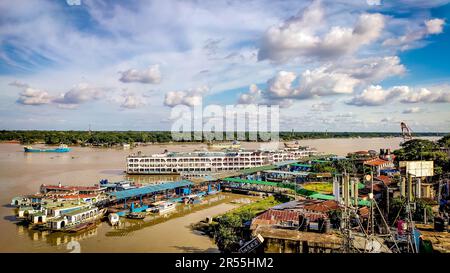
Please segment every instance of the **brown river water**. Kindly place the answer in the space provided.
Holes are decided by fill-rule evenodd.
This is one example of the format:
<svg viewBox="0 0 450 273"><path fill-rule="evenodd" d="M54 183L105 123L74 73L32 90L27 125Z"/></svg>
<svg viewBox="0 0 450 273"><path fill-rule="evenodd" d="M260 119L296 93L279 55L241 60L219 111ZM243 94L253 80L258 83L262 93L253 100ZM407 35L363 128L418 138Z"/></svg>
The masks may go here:
<svg viewBox="0 0 450 273"><path fill-rule="evenodd" d="M195 210L189 214L191 208L182 206L178 208L187 212L178 217L174 217L151 225L148 220L143 221L135 220L123 221L122 225L117 228L111 227L107 222L103 222L95 229L75 235L59 234L34 231L22 226L15 225L13 208L8 205L13 197L38 192L40 184L56 184L60 182L64 185L92 185L105 178L111 181L117 181L129 178L142 183L150 183L154 181L174 181L178 177L146 176L126 177L124 173L126 156L131 153L141 151L148 154L162 152L166 149L170 151L191 151L197 149L205 149L207 145L201 144L148 145L131 150L73 147L70 153L24 153L21 144L0 144L0 252L71 252L67 242L74 240L80 243L80 252L218 252L217 248L211 239L191 230L190 225L211 216L219 215L236 207L238 205L218 199L228 198L231 200L239 197L221 194L213 198L208 205ZM386 148L398 149L401 138L349 138L347 139L326 139L306 140L298 141L302 145L307 145L315 148L320 152L344 155L351 151ZM259 148L259 143L242 143L243 148ZM434 140L438 138L428 138Z"/></svg>

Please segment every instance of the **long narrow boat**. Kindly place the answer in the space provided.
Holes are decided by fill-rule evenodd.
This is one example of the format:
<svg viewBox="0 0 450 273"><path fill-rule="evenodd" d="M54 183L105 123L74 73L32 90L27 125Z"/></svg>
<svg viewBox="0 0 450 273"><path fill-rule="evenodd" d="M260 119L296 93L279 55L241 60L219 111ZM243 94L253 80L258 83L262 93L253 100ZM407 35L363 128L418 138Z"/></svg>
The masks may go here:
<svg viewBox="0 0 450 273"><path fill-rule="evenodd" d="M83 223L73 227L66 230L63 230L70 233L74 233L78 232L92 229L96 227L96 223L94 222L86 222L88 223Z"/></svg>
<svg viewBox="0 0 450 273"><path fill-rule="evenodd" d="M126 217L130 219L144 219L146 215L145 213L131 212L126 215Z"/></svg>

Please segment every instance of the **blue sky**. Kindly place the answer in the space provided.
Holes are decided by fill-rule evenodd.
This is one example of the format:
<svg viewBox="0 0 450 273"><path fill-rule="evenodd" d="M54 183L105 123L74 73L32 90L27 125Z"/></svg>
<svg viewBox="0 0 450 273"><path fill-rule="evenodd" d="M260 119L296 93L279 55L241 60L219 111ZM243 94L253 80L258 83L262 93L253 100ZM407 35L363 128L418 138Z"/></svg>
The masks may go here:
<svg viewBox="0 0 450 273"><path fill-rule="evenodd" d="M90 126L97 130L169 130L174 121L169 118L173 108L179 106L257 104L280 106L280 126L282 130L319 131L399 131L399 122L406 121L414 131L450 131L450 26L450 0L406 0L392 1L370 0L301 1L295 0L274 1L264 0L234 1L121 1L79 0L39 1L11 1L0 2L0 129L52 129L85 130Z"/></svg>

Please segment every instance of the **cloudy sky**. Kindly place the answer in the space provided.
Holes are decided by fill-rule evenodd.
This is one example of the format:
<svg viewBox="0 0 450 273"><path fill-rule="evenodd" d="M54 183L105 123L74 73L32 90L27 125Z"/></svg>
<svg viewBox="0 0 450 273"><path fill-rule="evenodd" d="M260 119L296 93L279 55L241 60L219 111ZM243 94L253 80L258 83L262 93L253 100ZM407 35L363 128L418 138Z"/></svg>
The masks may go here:
<svg viewBox="0 0 450 273"><path fill-rule="evenodd" d="M41 0L2 0L0 6L0 129L53 129L86 130L90 126L96 130L166 130L171 128L170 112L174 106L249 104L280 105L280 129L306 131L399 131L399 121L406 121L414 131L450 131L450 0L402 0L396 1L360 0L301 1L297 0L187 1Z"/></svg>

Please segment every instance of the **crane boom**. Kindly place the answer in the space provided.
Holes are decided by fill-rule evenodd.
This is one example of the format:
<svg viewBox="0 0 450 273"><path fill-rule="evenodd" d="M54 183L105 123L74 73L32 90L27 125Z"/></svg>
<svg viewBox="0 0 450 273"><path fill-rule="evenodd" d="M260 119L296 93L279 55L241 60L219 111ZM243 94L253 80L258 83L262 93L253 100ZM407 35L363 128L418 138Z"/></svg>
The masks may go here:
<svg viewBox="0 0 450 273"><path fill-rule="evenodd" d="M411 140L412 138L412 133L411 135L412 130L410 129L406 123L402 122L401 123L402 136L404 140L404 141Z"/></svg>

